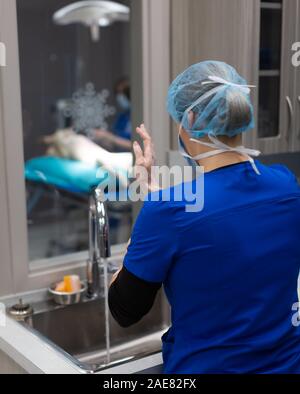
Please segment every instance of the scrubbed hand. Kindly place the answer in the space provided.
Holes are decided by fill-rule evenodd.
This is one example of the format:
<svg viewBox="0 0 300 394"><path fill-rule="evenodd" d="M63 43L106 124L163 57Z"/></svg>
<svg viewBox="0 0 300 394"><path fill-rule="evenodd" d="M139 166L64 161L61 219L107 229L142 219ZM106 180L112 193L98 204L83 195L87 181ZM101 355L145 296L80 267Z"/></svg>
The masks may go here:
<svg viewBox="0 0 300 394"><path fill-rule="evenodd" d="M138 142L134 141L133 148L136 160L134 170L134 175L137 180L140 184L142 190L146 190L149 192L154 192L159 190L158 182L155 178L153 168L155 164L155 153L153 143L150 135L143 124L135 130L141 138L143 142L144 152Z"/></svg>

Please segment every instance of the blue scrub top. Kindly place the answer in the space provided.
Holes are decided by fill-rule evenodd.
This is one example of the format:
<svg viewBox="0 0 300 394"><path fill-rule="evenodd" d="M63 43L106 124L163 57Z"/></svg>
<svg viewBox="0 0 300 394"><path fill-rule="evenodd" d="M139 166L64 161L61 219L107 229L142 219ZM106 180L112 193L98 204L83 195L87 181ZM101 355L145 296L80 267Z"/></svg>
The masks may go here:
<svg viewBox="0 0 300 394"><path fill-rule="evenodd" d="M255 173L250 163L246 162L222 168L205 174L204 209L197 213L186 212L186 202L171 201L167 202L145 202L135 226L124 264L129 271L143 280L153 282L163 282L166 294L172 309L172 326L163 338L164 373L300 373L300 329L291 324L295 312L292 308L297 301L297 282L300 264L300 190L293 174L282 165L265 166L257 161L260 176Z"/></svg>

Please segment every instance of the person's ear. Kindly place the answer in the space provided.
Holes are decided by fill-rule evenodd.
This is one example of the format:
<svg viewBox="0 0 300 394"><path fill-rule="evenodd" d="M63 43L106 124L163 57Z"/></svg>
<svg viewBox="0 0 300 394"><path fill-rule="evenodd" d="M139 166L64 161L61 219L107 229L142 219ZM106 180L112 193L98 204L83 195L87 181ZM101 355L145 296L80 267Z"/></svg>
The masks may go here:
<svg viewBox="0 0 300 394"><path fill-rule="evenodd" d="M194 125L196 116L194 112L192 111L190 111L188 115L188 119L189 127L191 130L193 126ZM179 126L179 135L186 133L185 129L181 126L183 125L181 123Z"/></svg>
<svg viewBox="0 0 300 394"><path fill-rule="evenodd" d="M195 113L192 111L190 111L188 115L189 126L191 130L195 122Z"/></svg>

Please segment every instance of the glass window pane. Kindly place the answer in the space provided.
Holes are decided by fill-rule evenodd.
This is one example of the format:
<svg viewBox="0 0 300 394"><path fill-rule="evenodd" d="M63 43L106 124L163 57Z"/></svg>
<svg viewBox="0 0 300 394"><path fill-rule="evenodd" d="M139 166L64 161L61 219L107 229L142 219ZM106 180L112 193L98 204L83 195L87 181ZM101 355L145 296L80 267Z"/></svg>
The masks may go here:
<svg viewBox="0 0 300 394"><path fill-rule="evenodd" d="M126 169L131 156L130 69L130 23L117 21L109 26L100 28L100 40L92 33L92 29L83 24L77 23L62 25L56 24L53 18L55 12L74 2L70 0L17 0L18 25L25 162L30 260L34 260L64 255L88 249L88 199L90 192L107 174L101 148L111 153L119 153L118 166ZM110 202L109 209L112 244L127 242L131 232L131 203ZM130 0L116 1L130 7Z"/></svg>
<svg viewBox="0 0 300 394"><path fill-rule="evenodd" d="M259 83L258 127L258 134L259 138L275 137L279 135L279 121L280 99L281 62L282 25L282 1L270 1L266 2L261 2L261 18L260 41L260 60Z"/></svg>
<svg viewBox="0 0 300 394"><path fill-rule="evenodd" d="M261 77L259 81L259 119L258 123L259 135L260 138L271 137L278 135L279 131L279 113L280 91L280 76L271 77L267 76L268 77Z"/></svg>
<svg viewBox="0 0 300 394"><path fill-rule="evenodd" d="M280 66L281 54L281 25L282 13L280 9L262 9L261 16L261 28L260 51L260 69L267 70L279 70Z"/></svg>

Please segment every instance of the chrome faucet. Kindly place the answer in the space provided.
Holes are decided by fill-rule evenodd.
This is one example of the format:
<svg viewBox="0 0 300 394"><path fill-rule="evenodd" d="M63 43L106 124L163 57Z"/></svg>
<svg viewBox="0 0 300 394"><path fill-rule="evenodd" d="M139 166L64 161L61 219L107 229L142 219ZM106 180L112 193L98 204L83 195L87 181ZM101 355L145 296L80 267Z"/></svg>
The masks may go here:
<svg viewBox="0 0 300 394"><path fill-rule="evenodd" d="M111 256L111 252L109 236L109 224L106 204L104 200L104 194L101 188L98 186L91 194L89 202L89 258L87 262L87 271L88 293L88 298L98 298L101 294L101 263L108 264L105 260Z"/></svg>

